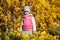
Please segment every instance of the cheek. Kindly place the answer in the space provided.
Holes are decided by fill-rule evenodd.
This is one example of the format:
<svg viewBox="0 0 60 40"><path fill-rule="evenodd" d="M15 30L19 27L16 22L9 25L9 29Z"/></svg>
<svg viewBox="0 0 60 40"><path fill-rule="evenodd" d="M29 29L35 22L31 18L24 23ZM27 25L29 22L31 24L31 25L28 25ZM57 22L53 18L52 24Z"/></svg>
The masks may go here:
<svg viewBox="0 0 60 40"><path fill-rule="evenodd" d="M29 14L29 12L25 13L28 14Z"/></svg>
<svg viewBox="0 0 60 40"><path fill-rule="evenodd" d="M26 13L25 12L25 14L26 14Z"/></svg>
<svg viewBox="0 0 60 40"><path fill-rule="evenodd" d="M24 13L27 14L29 13Z"/></svg>

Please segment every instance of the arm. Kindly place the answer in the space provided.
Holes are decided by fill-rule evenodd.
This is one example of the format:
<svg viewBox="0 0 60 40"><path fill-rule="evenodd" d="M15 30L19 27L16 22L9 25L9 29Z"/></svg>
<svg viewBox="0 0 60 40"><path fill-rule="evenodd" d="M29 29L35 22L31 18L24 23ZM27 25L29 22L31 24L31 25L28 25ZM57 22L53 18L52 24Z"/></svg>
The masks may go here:
<svg viewBox="0 0 60 40"><path fill-rule="evenodd" d="M20 31L22 31L22 29L23 21L21 21Z"/></svg>
<svg viewBox="0 0 60 40"><path fill-rule="evenodd" d="M36 32L36 25L34 17L32 17L33 28L33 32Z"/></svg>

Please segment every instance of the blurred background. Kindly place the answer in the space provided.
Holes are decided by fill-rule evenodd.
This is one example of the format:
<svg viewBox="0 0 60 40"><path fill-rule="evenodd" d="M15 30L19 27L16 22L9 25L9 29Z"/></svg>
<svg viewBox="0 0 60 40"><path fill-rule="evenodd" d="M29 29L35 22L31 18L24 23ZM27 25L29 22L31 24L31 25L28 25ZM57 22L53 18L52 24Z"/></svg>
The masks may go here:
<svg viewBox="0 0 60 40"><path fill-rule="evenodd" d="M60 40L60 0L0 0L0 40L22 40L20 39L27 40ZM26 5L30 6L31 11L34 17L36 22L36 26L37 30L35 34L31 34L30 37L27 37L27 36L25 33L22 38L21 36L20 33L20 26L22 15L24 14L24 10L23 9L25 5L26 7Z"/></svg>

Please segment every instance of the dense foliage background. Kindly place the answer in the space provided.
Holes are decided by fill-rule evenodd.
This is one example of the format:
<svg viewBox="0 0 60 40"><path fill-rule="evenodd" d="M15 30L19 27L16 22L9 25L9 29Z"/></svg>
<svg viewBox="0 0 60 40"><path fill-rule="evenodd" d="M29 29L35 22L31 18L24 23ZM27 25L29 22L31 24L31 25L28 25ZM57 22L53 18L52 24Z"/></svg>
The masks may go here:
<svg viewBox="0 0 60 40"><path fill-rule="evenodd" d="M31 34L30 37L27 37L27 35L25 33L22 38L24 40L31 40L29 39L34 40L60 40L60 0L0 0L0 40L20 40L21 38L20 32L20 28L21 18L24 13L24 10L23 9L25 5L26 5L30 6L31 10L31 12L35 18L37 31L36 32L35 34ZM4 37L4 38L3 39L3 37Z"/></svg>

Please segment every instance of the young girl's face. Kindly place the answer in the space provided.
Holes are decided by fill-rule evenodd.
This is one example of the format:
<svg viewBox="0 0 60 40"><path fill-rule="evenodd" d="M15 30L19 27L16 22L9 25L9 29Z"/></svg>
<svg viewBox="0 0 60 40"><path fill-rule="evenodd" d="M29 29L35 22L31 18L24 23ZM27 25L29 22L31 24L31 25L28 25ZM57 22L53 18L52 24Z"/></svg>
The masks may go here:
<svg viewBox="0 0 60 40"><path fill-rule="evenodd" d="M29 12L25 12L25 15L29 15Z"/></svg>

